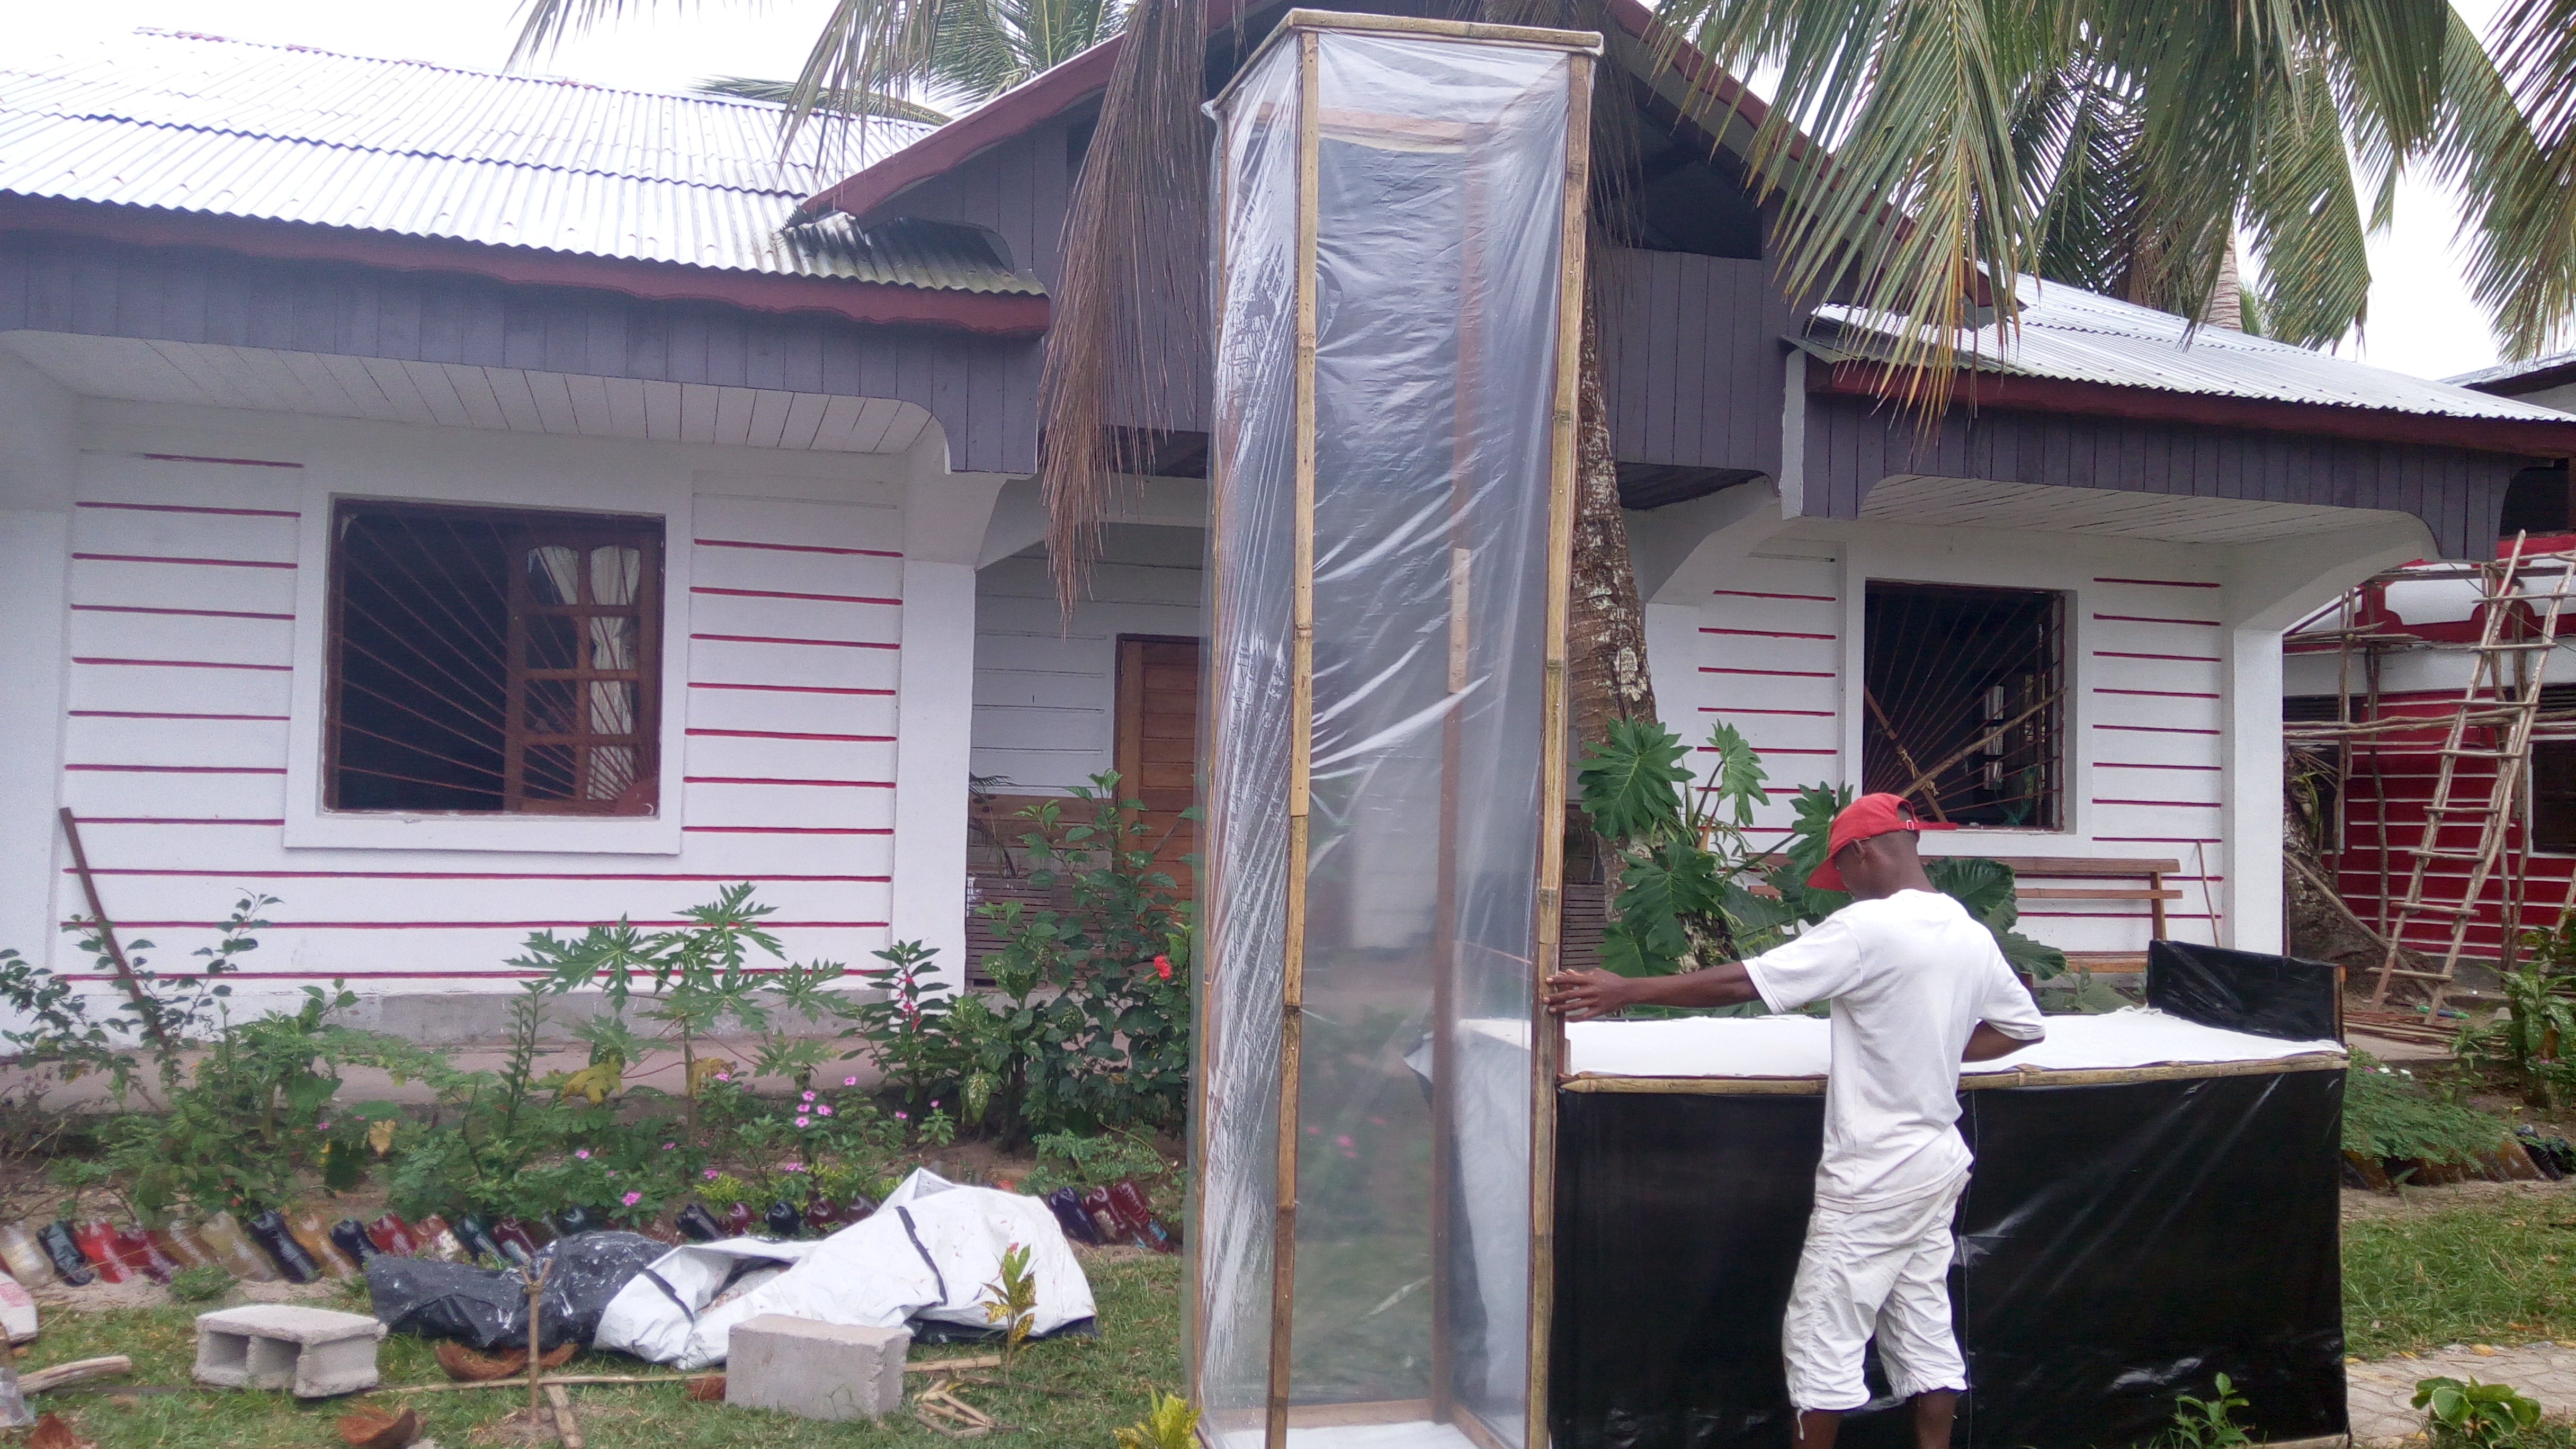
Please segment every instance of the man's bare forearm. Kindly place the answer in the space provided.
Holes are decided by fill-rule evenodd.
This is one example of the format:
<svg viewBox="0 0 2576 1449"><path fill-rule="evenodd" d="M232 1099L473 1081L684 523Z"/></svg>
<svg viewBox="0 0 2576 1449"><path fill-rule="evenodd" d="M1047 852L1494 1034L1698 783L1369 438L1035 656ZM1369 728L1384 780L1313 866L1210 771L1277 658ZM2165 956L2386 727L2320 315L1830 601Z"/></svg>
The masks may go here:
<svg viewBox="0 0 2576 1449"><path fill-rule="evenodd" d="M1661 977L1633 978L1634 996L1629 1004L1695 1008L1723 1007L1759 1000L1758 992L1741 962L1728 961L1702 970Z"/></svg>
<svg viewBox="0 0 2576 1449"><path fill-rule="evenodd" d="M1963 1053L1963 1062L1982 1062L1996 1059L2036 1044L2037 1040L2026 1040L2009 1035L1984 1022L1979 1022L1974 1028Z"/></svg>

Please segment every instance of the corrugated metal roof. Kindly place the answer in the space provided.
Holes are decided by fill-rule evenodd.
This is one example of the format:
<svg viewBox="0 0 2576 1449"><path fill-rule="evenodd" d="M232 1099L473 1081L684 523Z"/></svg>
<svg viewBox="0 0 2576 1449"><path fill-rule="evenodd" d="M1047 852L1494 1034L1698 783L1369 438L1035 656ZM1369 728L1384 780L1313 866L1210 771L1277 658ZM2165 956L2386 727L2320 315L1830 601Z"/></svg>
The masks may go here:
<svg viewBox="0 0 2576 1449"><path fill-rule="evenodd" d="M2446 378L2446 382L2456 386L2485 390L2542 374L2576 370L2576 349L2522 362L2508 362ZM2523 389L2502 388L2497 390L2512 392Z"/></svg>
<svg viewBox="0 0 2576 1449"><path fill-rule="evenodd" d="M1014 273L997 240L975 228L910 221L860 234L842 218L788 229L798 201L858 162L906 145L927 128L872 122L853 158L809 127L786 157L778 152L778 106L755 102L618 90L583 83L147 30L75 52L0 55L0 192L341 227L603 257L979 292L1043 294L1037 281Z"/></svg>
<svg viewBox="0 0 2576 1449"><path fill-rule="evenodd" d="M2009 344L1995 325L1959 335L1962 353L1974 346L1980 368L2018 376L2143 388L2178 393L2466 418L2566 423L2566 414L2217 327L2203 327L2190 334L2183 318L2064 285L2024 278L2020 324ZM1865 360L1885 356L1894 328L1852 307L1822 307L1805 345L1832 360Z"/></svg>

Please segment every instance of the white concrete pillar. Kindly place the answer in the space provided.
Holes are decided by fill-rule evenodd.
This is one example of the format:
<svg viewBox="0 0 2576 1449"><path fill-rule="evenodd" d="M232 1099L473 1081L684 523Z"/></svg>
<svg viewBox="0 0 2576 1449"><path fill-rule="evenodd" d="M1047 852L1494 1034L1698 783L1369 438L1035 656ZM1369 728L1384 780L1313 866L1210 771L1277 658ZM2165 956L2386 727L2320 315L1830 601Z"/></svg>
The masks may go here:
<svg viewBox="0 0 2576 1449"><path fill-rule="evenodd" d="M906 559L903 572L903 614L898 686L894 872L891 925L894 940L919 940L937 950L941 969L960 972L964 962L970 755L975 645L976 571L971 564Z"/></svg>
<svg viewBox="0 0 2576 1449"><path fill-rule="evenodd" d="M0 350L0 944L39 962L49 959L55 946L58 828L65 677L70 513L77 456L75 396L4 350Z"/></svg>
<svg viewBox="0 0 2576 1449"><path fill-rule="evenodd" d="M2223 902L2224 920L2214 924L2219 943L2240 950L2279 954L2285 943L2284 901L2280 861L2283 847L2282 672L2279 629L2230 628L2224 658L2222 826L2225 848L2219 865L2227 875L2223 890L2210 897Z"/></svg>

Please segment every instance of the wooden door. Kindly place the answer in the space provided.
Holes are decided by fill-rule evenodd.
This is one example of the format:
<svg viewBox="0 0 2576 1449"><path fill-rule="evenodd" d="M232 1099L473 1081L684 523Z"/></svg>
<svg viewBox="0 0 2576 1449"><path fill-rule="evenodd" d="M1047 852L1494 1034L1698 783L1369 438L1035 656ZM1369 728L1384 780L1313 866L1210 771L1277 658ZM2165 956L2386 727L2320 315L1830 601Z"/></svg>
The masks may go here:
<svg viewBox="0 0 2576 1449"><path fill-rule="evenodd" d="M1179 816L1194 803L1198 747L1199 643L1194 639L1147 636L1120 636L1116 688L1117 735L1115 756L1122 796L1143 802L1150 841L1160 842L1156 862L1175 879L1185 895L1194 894L1194 874L1183 858L1197 849L1195 828Z"/></svg>

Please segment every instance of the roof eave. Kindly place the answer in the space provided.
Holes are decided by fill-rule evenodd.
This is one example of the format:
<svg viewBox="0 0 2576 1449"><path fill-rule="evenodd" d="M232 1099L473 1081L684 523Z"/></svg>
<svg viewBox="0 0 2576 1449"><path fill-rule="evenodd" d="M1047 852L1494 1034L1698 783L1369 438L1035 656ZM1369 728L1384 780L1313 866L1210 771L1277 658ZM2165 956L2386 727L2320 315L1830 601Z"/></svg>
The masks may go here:
<svg viewBox="0 0 2576 1449"><path fill-rule="evenodd" d="M2367 441L2442 446L2521 457L2556 458L2576 456L2576 417L2566 421L2464 418L2435 414L2181 392L2100 383L2009 375L1979 370L1962 375L1952 391L1958 406L2192 424ZM1810 393L1883 399L1903 396L1912 373L1883 363L1846 361L1808 370Z"/></svg>
<svg viewBox="0 0 2576 1449"><path fill-rule="evenodd" d="M1043 296L920 288L890 283L729 270L642 259L610 257L150 207L0 193L0 230L85 236L140 245L205 247L269 259L344 262L393 270L465 274L513 284L563 286L611 291L644 300L713 302L767 313L821 313L864 325L927 327L1006 337L1041 336L1051 323L1051 303Z"/></svg>

